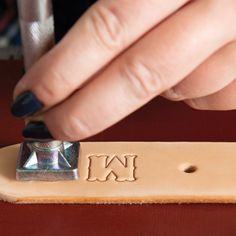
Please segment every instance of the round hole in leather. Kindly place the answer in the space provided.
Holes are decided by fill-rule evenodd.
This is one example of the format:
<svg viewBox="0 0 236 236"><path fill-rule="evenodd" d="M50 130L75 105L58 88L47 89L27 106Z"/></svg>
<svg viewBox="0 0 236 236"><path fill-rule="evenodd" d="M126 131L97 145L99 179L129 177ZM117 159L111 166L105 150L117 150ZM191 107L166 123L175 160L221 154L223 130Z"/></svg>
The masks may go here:
<svg viewBox="0 0 236 236"><path fill-rule="evenodd" d="M179 166L179 170L185 173L191 174L192 173L196 172L198 168L196 168L198 167L194 165L189 163L184 163Z"/></svg>

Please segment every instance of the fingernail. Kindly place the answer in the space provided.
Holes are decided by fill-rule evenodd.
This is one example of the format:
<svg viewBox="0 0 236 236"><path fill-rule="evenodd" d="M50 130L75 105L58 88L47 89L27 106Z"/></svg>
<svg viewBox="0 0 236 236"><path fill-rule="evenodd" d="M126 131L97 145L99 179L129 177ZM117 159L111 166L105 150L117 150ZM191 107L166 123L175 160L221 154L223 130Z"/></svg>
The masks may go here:
<svg viewBox="0 0 236 236"><path fill-rule="evenodd" d="M42 109L43 105L43 103L39 101L35 95L32 92L28 91L18 96L12 105L11 110L12 115L13 115L20 118L22 117L26 117L31 115Z"/></svg>
<svg viewBox="0 0 236 236"><path fill-rule="evenodd" d="M25 128L24 127L23 133L23 137L29 139L46 140L46 139L50 140L53 139L53 138L46 125L42 122L29 122Z"/></svg>

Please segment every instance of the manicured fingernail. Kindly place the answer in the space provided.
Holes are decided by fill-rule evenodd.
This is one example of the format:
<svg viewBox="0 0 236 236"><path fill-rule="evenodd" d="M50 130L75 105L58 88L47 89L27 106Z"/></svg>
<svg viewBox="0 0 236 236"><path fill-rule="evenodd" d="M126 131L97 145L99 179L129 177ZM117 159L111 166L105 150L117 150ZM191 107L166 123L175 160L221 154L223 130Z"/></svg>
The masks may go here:
<svg viewBox="0 0 236 236"><path fill-rule="evenodd" d="M31 115L42 109L43 105L44 104L37 99L37 98L32 92L28 91L18 96L12 105L11 109L11 113L16 117L22 118L20 117L26 117Z"/></svg>
<svg viewBox="0 0 236 236"><path fill-rule="evenodd" d="M53 139L53 138L46 125L42 122L29 122L25 128L24 128L23 132L23 136L28 139L46 140L48 139L49 140Z"/></svg>

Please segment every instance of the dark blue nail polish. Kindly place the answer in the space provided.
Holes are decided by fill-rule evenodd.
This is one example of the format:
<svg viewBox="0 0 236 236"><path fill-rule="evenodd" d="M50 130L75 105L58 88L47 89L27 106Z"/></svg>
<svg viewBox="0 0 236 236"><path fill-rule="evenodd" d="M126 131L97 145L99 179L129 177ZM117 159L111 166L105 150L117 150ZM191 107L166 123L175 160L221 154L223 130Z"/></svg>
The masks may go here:
<svg viewBox="0 0 236 236"><path fill-rule="evenodd" d="M46 125L42 122L29 122L25 128L24 127L23 134L24 138L38 140L52 140L53 138Z"/></svg>
<svg viewBox="0 0 236 236"><path fill-rule="evenodd" d="M13 104L11 108L11 113L16 117L20 117L18 118L30 116L31 115L42 109L43 105L43 103L39 101L35 95L32 92L28 91L27 91L17 97Z"/></svg>

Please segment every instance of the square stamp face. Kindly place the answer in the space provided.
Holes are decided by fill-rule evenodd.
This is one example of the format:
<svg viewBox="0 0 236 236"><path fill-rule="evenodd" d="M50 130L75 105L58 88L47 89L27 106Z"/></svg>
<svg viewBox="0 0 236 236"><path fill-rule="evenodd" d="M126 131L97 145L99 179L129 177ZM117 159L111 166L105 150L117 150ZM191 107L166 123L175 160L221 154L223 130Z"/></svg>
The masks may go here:
<svg viewBox="0 0 236 236"><path fill-rule="evenodd" d="M29 142L27 141L21 144L20 148L17 162L16 175L17 180L24 181L54 181L71 180L78 179L79 175L78 170L78 163L80 143L78 142L67 142L53 141L52 143L53 147L48 147L49 143L45 143Z"/></svg>

